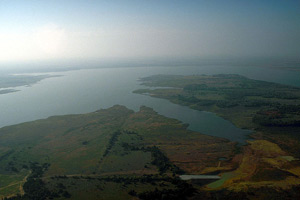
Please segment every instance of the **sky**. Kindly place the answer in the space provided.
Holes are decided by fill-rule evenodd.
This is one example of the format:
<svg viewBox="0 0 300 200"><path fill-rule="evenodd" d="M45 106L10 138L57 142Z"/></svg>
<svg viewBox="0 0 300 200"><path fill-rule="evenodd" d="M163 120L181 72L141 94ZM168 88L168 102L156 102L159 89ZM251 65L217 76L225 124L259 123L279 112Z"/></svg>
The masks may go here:
<svg viewBox="0 0 300 200"><path fill-rule="evenodd" d="M0 63L28 62L56 60L95 60L116 59L187 58L248 58L271 57L294 59L300 57L300 0L221 0L103 0L0 0Z"/></svg>

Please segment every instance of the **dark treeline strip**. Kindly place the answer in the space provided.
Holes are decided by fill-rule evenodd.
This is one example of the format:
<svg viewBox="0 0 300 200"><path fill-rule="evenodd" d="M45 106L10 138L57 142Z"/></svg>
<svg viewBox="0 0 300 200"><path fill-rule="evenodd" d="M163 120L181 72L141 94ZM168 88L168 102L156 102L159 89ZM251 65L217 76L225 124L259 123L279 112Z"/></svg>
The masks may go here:
<svg viewBox="0 0 300 200"><path fill-rule="evenodd" d="M151 152L152 158L153 159L151 163L151 164L156 166L161 174L165 173L169 170L175 174L183 174L184 172L184 171L180 169L169 160L159 148L155 146L149 147L139 147L126 143L122 143L122 146L125 150L130 151L138 151Z"/></svg>
<svg viewBox="0 0 300 200"><path fill-rule="evenodd" d="M117 141L118 140L118 136L123 133L119 130L115 132L114 132L108 143L107 147L103 155L103 157L106 157L110 151Z"/></svg>
<svg viewBox="0 0 300 200"><path fill-rule="evenodd" d="M160 190L156 188L155 190L151 191L141 192L143 193L138 194L137 195L135 191L130 191L129 195L130 194L139 198L143 200L184 200L194 195L196 191L196 189L190 184L183 181L179 179L173 179L172 182L173 185L175 185L175 189L162 189Z"/></svg>
<svg viewBox="0 0 300 200"><path fill-rule="evenodd" d="M95 180L108 182L123 183L129 183L127 184L136 183L152 183L160 181L171 182L175 179L167 176L153 175L133 176L126 177L122 176L119 176L115 175L106 177L98 176L88 176L90 175L84 176L85 175L77 176L73 176L69 177L64 175L62 176L55 176L50 178L53 179L58 179L56 180L63 179L67 179L86 180Z"/></svg>

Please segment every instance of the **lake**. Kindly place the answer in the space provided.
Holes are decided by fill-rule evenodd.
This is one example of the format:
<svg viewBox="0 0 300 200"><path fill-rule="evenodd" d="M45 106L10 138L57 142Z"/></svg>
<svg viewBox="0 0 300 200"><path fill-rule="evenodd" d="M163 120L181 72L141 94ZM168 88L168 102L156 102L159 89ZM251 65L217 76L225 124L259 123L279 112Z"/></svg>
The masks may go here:
<svg viewBox="0 0 300 200"><path fill-rule="evenodd" d="M124 105L129 108L137 111L142 104L151 107L160 114L177 119L185 123L190 124L189 129L206 134L225 138L242 143L244 143L250 131L237 128L230 122L219 117L212 113L193 110L187 107L173 104L166 100L132 93L133 90L146 87L139 85L138 79L142 77L158 74L177 74L181 75L200 74L239 74L250 78L275 82L297 86L300 86L300 72L279 70L269 68L226 66L202 66L198 67L148 67L114 68L85 69L72 71L47 73L53 75L62 75L62 76L45 79L29 87L25 86L13 88L21 91L12 93L4 94L0 95L0 127L43 118L55 115L76 114L92 112L102 108L107 108L117 104Z"/></svg>

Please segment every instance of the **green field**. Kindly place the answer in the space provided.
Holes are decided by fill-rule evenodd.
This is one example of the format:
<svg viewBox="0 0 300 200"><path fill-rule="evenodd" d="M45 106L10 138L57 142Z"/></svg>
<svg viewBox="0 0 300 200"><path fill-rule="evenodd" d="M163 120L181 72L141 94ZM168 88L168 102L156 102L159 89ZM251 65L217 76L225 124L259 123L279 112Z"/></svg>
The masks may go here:
<svg viewBox="0 0 300 200"><path fill-rule="evenodd" d="M22 193L22 191L20 191L20 186L21 188L26 181L26 177L31 173L27 170L24 170L24 169L18 173L12 174L1 174L0 177L0 198L7 196L13 195L15 194Z"/></svg>
<svg viewBox="0 0 300 200"><path fill-rule="evenodd" d="M184 173L199 173L208 167L215 167L220 157L233 158L236 144L227 140L205 135L187 130L185 125L179 121L159 115L151 108L142 107L138 113L121 106L117 106L86 114L49 117L50 118L6 127L0 129L0 174L1 180L0 191L1 197L9 197L15 195L24 195L10 198L32 199L36 198L43 199L63 199L67 198L80 199L87 197L91 199L130 199L138 196L143 199L151 199L153 195L166 196L177 194L181 199L193 194L193 186L178 179L178 175ZM210 148L214 153L210 156L205 155ZM230 163L223 163L230 168Z"/></svg>

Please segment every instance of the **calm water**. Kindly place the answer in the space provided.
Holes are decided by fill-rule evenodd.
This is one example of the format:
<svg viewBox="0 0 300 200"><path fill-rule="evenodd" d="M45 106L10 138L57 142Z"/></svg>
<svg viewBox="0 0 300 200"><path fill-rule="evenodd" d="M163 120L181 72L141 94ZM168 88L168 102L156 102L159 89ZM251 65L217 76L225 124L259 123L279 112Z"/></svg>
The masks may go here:
<svg viewBox="0 0 300 200"><path fill-rule="evenodd" d="M157 74L209 74L232 73L244 75L250 78L300 86L300 72L294 72L261 68L255 68L215 66L209 66L205 67L171 67L115 68L109 68L84 70L50 73L64 76L46 79L30 87L18 87L19 92L0 95L0 127L47 117L55 115L85 113L94 111L103 108L107 108L117 104L124 105L131 109L137 111L142 104L153 108L159 113L171 118L175 118L190 124L189 128L202 133L226 138L243 143L250 131L238 129L228 121L221 118L212 113L196 111L183 106L176 105L165 100L137 94L133 94L132 91L141 87L137 80L142 77Z"/></svg>

